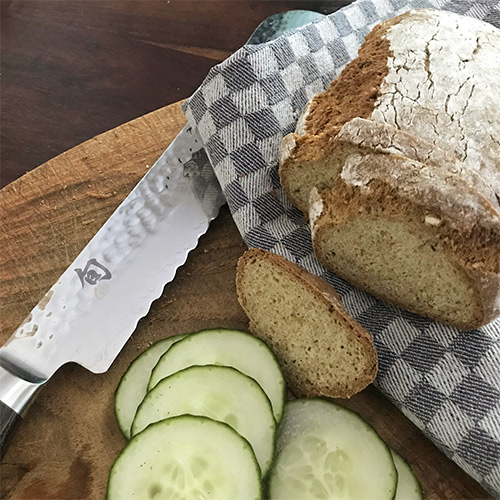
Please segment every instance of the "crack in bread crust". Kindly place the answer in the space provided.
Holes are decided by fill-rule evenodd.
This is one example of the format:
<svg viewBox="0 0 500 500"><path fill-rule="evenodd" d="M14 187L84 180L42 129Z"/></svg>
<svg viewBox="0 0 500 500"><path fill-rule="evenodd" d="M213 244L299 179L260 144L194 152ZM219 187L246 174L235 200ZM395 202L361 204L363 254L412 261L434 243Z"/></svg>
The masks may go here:
<svg viewBox="0 0 500 500"><path fill-rule="evenodd" d="M376 26L366 38L357 58L347 65L328 90L314 97L300 120L301 127L293 137L294 145L281 159L280 168L286 178L287 164L306 166L330 153L334 154L339 144L337 138L343 126L355 118L369 119L405 132L424 141L455 158L455 173L475 185L500 212L500 102L496 97L500 92L500 81L497 77L500 67L500 30L480 21L446 12L424 9L409 12ZM464 164L456 169L456 158ZM420 162L424 159L407 156Z"/></svg>
<svg viewBox="0 0 500 500"><path fill-rule="evenodd" d="M382 123L360 118L355 118L343 125L332 141L328 150L320 150L303 163L297 163L289 158L296 145L293 135L286 136L282 142L280 158L280 172L282 183L292 203L303 211L307 213L309 194L312 187L323 189L331 188L339 175L344 164L351 155L370 154L375 152L382 154L394 154L438 168L444 169L462 179L469 185L481 193L500 214L500 206L496 194L492 189L475 171L470 169L451 152L440 148L425 140L389 125ZM321 184L313 177L308 184L303 178L299 182L296 178L302 174L315 170L323 170L325 174ZM299 192L294 191L293 184L299 185ZM324 160L330 155L329 163Z"/></svg>
<svg viewBox="0 0 500 500"><path fill-rule="evenodd" d="M481 21L440 11L422 10L409 13L387 28L383 38L389 42L392 54L387 60L388 72L379 89L379 96L370 117L411 133L455 154L468 168L485 181L495 193L500 194L500 168L498 161L500 154L500 101L496 98L500 93L500 81L497 76L500 69L500 30Z"/></svg>

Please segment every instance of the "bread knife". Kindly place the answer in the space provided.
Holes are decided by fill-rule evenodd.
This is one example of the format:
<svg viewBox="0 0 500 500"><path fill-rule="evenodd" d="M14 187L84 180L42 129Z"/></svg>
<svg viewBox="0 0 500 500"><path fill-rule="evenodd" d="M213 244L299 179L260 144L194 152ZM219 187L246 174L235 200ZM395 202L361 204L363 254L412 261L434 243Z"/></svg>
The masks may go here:
<svg viewBox="0 0 500 500"><path fill-rule="evenodd" d="M75 362L95 373L103 373L108 369L136 327L139 320L146 315L152 302L160 296L165 285L174 279L176 271L186 260L189 252L196 247L199 237L205 233L226 200L196 131L187 124L166 150L22 323L0 349L0 458L5 454L10 436L38 392L56 371L66 363ZM261 23L247 43L253 44L276 38L286 31L322 17L319 13L304 11L290 11L272 16Z"/></svg>

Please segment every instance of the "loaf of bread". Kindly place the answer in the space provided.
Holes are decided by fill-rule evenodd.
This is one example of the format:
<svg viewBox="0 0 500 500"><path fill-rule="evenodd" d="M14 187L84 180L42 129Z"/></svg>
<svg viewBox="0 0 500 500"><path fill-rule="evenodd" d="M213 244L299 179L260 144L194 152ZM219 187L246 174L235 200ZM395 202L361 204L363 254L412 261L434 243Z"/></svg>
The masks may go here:
<svg viewBox="0 0 500 500"><path fill-rule="evenodd" d="M471 171L483 180L491 194L483 193L489 199L500 200L500 101L496 97L500 91L500 30L482 21L444 11L423 9L409 12L376 26L368 36L359 51L358 57L347 66L326 92L319 94L306 107L298 122L296 133L285 137L281 152L280 173L283 185L292 196L301 179L294 173L299 171L303 181L308 175L308 167L321 168L317 163L333 163L342 162L345 146L351 144L353 135L360 134L354 148L398 153L408 140L417 143L417 148L437 147L465 163L462 171ZM343 126L355 118L363 118L377 123L360 126L359 120L345 138L337 137ZM398 129L416 137L411 140L404 134L381 145L377 139L379 135L395 134ZM423 161L422 153L416 152L409 158ZM307 203L309 193L301 197L303 208ZM412 147L409 143L403 151L405 156ZM377 132L378 123L388 126ZM422 140L428 144L419 145Z"/></svg>
<svg viewBox="0 0 500 500"><path fill-rule="evenodd" d="M444 171L395 155L389 158L375 154L349 157L334 188L320 194L313 191L310 210L314 249L320 261L352 283L392 303L400 305L416 313L464 328L476 327L489 322L499 314L500 232L500 217L485 198L458 176L450 176Z"/></svg>
<svg viewBox="0 0 500 500"><path fill-rule="evenodd" d="M296 132L284 138L280 154L280 175L283 186L292 203L310 215L314 249L323 263L343 277L378 296L414 312L464 328L473 328L489 322L500 313L500 99L500 31L487 23L447 12L424 9L409 12L376 26L367 37L356 59L347 66L326 92L318 95L308 104L298 122Z"/></svg>
<svg viewBox="0 0 500 500"><path fill-rule="evenodd" d="M249 318L252 333L264 340L274 351L281 365L290 388L298 396L320 396L347 398L360 391L373 381L377 372L377 354L370 334L346 312L339 297L329 284L282 257L260 249L249 249L238 261L236 283L239 302Z"/></svg>

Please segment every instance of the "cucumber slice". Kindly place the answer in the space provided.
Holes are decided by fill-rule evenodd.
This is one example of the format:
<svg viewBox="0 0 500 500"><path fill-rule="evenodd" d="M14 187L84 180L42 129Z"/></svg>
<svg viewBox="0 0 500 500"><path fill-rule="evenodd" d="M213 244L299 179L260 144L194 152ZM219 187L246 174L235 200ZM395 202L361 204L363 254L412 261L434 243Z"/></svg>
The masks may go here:
<svg viewBox="0 0 500 500"><path fill-rule="evenodd" d="M373 428L355 413L333 403L320 399L303 400L298 399L287 403L282 424L278 432L277 445L277 456L269 477L269 500L304 500L323 499L390 500L394 497L397 481L397 473L389 449Z"/></svg>
<svg viewBox="0 0 500 500"><path fill-rule="evenodd" d="M393 500L423 500L423 493L419 482L412 470L410 466L398 453L391 449L392 457L398 473L398 480L396 494Z"/></svg>
<svg viewBox="0 0 500 500"><path fill-rule="evenodd" d="M276 425L270 402L263 390L256 381L229 367L205 365L207 366L194 366L180 371L160 381L146 396L137 411L131 430L133 436L140 432L150 424L165 418L186 414L204 416L227 423L251 444L262 472L263 477L268 471L273 457Z"/></svg>
<svg viewBox="0 0 500 500"><path fill-rule="evenodd" d="M161 356L177 341L185 337L185 335L178 335L158 341L133 360L122 377L115 393L115 415L120 429L125 438L130 439L130 428L137 409L146 394L151 372Z"/></svg>
<svg viewBox="0 0 500 500"><path fill-rule="evenodd" d="M278 363L273 353L264 342L250 334L237 330L214 329L201 331L187 337L170 348L160 359L152 372L148 387L149 391L162 379L178 371L194 365L222 365L232 367L257 381L268 397L271 403L276 422L280 422L283 412L285 396L285 382Z"/></svg>
<svg viewBox="0 0 500 500"><path fill-rule="evenodd" d="M178 499L257 500L261 499L261 484L259 468L251 447L248 442L226 424L203 417L183 416L166 419L151 425L132 439L117 458L110 471L108 482L107 496L108 500L149 499Z"/></svg>

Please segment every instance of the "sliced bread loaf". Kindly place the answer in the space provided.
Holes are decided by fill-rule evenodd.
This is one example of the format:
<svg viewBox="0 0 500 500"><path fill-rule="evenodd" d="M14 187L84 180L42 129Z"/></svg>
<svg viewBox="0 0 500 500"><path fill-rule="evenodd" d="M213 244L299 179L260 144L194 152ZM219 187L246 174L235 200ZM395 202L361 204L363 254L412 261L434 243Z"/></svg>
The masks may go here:
<svg viewBox="0 0 500 500"><path fill-rule="evenodd" d="M392 141L407 145L403 155L422 162L419 151L412 152L410 142L424 148L422 141L447 152L455 160L450 163L439 154L435 161L424 160L445 168L459 160L464 164L458 170L466 181L471 181L497 208L500 198L500 103L496 97L500 92L500 30L484 22L444 11L425 9L409 12L380 24L368 35L355 60L348 64L328 90L316 96L306 108L298 123L296 133L285 138L282 149L280 170L283 184L292 202L302 209L306 209L308 194L307 189L316 176L315 169L320 171L317 181L321 190L326 166L331 170L330 177L335 178L350 148L346 148L346 142L360 150L366 148L383 152L393 152ZM404 135L392 138L388 149L377 142L378 133L374 124L359 130L361 142L352 144L352 136L341 140L339 133L347 123L357 118L363 118L412 135L414 139ZM294 192L303 183L298 200Z"/></svg>
<svg viewBox="0 0 500 500"><path fill-rule="evenodd" d="M423 9L409 12L380 24L368 35L355 60L349 63L327 91L315 97L300 116L296 131L283 140L280 161L280 176L287 195L302 211L309 211L313 235L313 247L324 264L348 280L380 297L420 314L465 328L472 328L488 322L500 313L500 103L492 96L500 93L500 30L484 22L443 11ZM309 196L312 187L318 189L311 207Z"/></svg>
<svg viewBox="0 0 500 500"><path fill-rule="evenodd" d="M377 370L377 354L370 334L348 315L335 291L329 284L282 257L259 249L249 249L238 261L236 284L239 301L250 320L250 330L270 345L280 361L291 390L297 395L306 396L350 397L364 388L374 380Z"/></svg>
<svg viewBox="0 0 500 500"><path fill-rule="evenodd" d="M328 267L352 283L386 300L416 313L464 328L474 328L489 322L500 313L500 216L488 200L461 178L443 170L395 155L372 154L349 157L335 185L331 190L320 193L313 191L310 204L310 217L314 249L320 260Z"/></svg>

